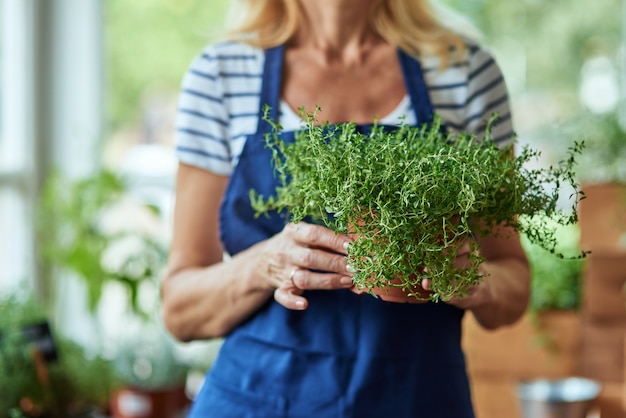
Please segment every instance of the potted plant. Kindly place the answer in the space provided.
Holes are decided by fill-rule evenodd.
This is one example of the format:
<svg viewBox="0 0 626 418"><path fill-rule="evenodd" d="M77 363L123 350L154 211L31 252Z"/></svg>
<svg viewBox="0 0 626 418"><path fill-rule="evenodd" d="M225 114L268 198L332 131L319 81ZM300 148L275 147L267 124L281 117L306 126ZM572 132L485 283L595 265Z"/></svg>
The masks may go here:
<svg viewBox="0 0 626 418"><path fill-rule="evenodd" d="M71 273L86 285L88 304L94 320L102 332L98 308L108 285L124 288L129 310L120 314L125 325L114 335L99 335L108 341L106 349L124 384L113 393L111 400L112 418L143 418L154 417L165 418L178 416L188 402L185 392L187 365L177 357L175 345L160 328L158 321L158 279L166 264L167 246L163 220L158 208L143 202L131 193L127 179L109 169L102 169L92 175L78 179L70 179L57 173L48 180L41 195L38 228L44 261L62 274ZM52 289L48 289L48 302L53 305ZM142 292L153 297L142 298Z"/></svg>
<svg viewBox="0 0 626 418"><path fill-rule="evenodd" d="M91 354L76 343L57 333L48 321L42 306L27 290L0 295L0 394L0 417L24 417L61 418L96 417L96 413L105 413L108 409L108 403L111 395L122 383L110 361L98 355Z"/></svg>
<svg viewBox="0 0 626 418"><path fill-rule="evenodd" d="M87 288L88 306L93 312L97 308L105 285L111 282L119 284L127 289L128 304L134 313L145 317L150 314L140 306L138 299L140 287L145 284L156 285L156 278L165 264L167 244L162 236L160 212L155 206L144 203L130 195L125 179L111 170L103 169L92 175L78 179L71 179L55 172L45 184L40 199L37 228L43 261L63 273L72 273L82 280ZM49 304L53 303L52 289L46 289Z"/></svg>
<svg viewBox="0 0 626 418"><path fill-rule="evenodd" d="M286 144L279 139L279 125L266 139L272 151L279 184L275 196L261 196L251 190L251 203L259 215L271 210L286 211L294 223L311 217L338 232L355 234L356 239L348 248L349 263L355 268L354 288L372 293L379 289L397 288L413 298L424 299L413 291L422 279L432 279L430 300L446 300L462 294L467 287L479 281L478 265L482 260L477 250L471 253L472 268L456 270L451 263L456 256L455 247L463 238L493 233L498 226L504 225L528 236L531 241L552 253L557 253L555 233L557 225L575 224L577 220L576 206L580 197L574 175L575 156L581 152L582 144L577 143L569 149L569 155L557 164L544 169L528 168L528 163L540 154L526 146L518 157L512 157L512 148L499 149L491 140L489 125L482 141L467 133L444 134L438 117L432 124L419 127L401 126L397 131L374 125L370 133L359 132L353 123L336 125L318 124L314 114L307 114L305 127L292 143ZM572 211L564 211L559 207L560 185L566 184L574 188ZM550 217L555 223L543 222L544 217ZM583 257L583 252L572 257Z"/></svg>
<svg viewBox="0 0 626 418"><path fill-rule="evenodd" d="M114 393L111 400L112 418L175 418L181 416L191 402L186 392L186 380L189 367L182 359L175 343L162 327L155 323L141 325L137 332L127 337L118 345L114 358L115 366L126 384Z"/></svg>
<svg viewBox="0 0 626 418"><path fill-rule="evenodd" d="M532 314L537 315L547 311L579 311L581 307L583 298L582 277L585 259L564 259L555 257L539 246L532 244L524 234L521 238L524 249L528 259L531 271L531 294L529 310ZM580 225L567 225L557 227L556 237L558 244L558 251L567 254L575 254L580 252ZM552 222L549 218L544 222Z"/></svg>

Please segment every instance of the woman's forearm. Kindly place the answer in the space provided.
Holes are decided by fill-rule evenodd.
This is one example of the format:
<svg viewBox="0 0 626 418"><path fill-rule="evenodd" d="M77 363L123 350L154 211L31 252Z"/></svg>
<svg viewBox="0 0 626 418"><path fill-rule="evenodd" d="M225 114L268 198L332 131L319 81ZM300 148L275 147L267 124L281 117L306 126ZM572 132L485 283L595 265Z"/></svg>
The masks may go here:
<svg viewBox="0 0 626 418"><path fill-rule="evenodd" d="M182 341L220 337L226 334L252 314L272 296L273 289L263 285L262 272L262 249L260 244L241 253L232 259L205 267L186 268L179 271L169 272L162 285L162 309L166 326L174 336Z"/></svg>
<svg viewBox="0 0 626 418"><path fill-rule="evenodd" d="M487 261L480 266L485 275L484 280L490 296L487 302L470 308L478 323L486 329L492 329L511 324L520 318L526 310L530 294L529 286L530 274L528 263L525 259L516 257L508 257Z"/></svg>

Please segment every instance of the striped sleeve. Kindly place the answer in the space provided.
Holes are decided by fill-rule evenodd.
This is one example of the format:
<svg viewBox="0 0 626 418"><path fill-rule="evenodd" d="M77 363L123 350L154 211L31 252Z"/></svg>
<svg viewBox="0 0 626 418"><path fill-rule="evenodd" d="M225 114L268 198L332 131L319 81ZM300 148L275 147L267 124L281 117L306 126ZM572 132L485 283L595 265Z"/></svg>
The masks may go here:
<svg viewBox="0 0 626 418"><path fill-rule="evenodd" d="M500 68L492 55L483 49L475 47L470 47L467 81L467 95L465 101L465 116L464 121L466 130L482 137L489 121L494 118L491 128L491 136L496 143L502 147L513 141L514 135L509 98L505 81Z"/></svg>
<svg viewBox="0 0 626 418"><path fill-rule="evenodd" d="M499 146L504 147L514 139L508 92L502 72L491 54L476 45L468 44L464 59L460 61L453 63L442 70L440 60L431 58L425 61L424 75L429 87L429 91L434 110L442 119L448 129L452 132L468 132L474 134L479 138L483 137L488 123L492 118L496 118L491 126L491 137Z"/></svg>
<svg viewBox="0 0 626 418"><path fill-rule="evenodd" d="M175 138L176 154L180 162L203 168L218 174L227 175L231 172L231 153L228 132L228 112L224 104L225 99L219 72L219 63L213 49L207 48L193 60L183 79L179 96Z"/></svg>

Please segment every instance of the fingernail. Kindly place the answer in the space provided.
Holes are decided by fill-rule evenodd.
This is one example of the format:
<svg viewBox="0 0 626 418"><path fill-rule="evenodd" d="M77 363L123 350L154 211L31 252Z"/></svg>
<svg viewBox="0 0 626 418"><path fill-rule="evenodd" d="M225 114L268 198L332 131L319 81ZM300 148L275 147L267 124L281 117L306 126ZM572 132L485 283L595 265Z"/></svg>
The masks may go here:
<svg viewBox="0 0 626 418"><path fill-rule="evenodd" d="M346 266L346 270L349 272L354 273L357 271L349 264L347 264Z"/></svg>
<svg viewBox="0 0 626 418"><path fill-rule="evenodd" d="M347 250L350 244L350 242L344 242L343 247L346 251Z"/></svg>
<svg viewBox="0 0 626 418"><path fill-rule="evenodd" d="M303 301L297 301L296 304L296 308L301 310L305 308L305 305Z"/></svg>
<svg viewBox="0 0 626 418"><path fill-rule="evenodd" d="M352 278L348 277L343 277L340 279L340 283L345 286L351 286L353 285L353 281Z"/></svg>

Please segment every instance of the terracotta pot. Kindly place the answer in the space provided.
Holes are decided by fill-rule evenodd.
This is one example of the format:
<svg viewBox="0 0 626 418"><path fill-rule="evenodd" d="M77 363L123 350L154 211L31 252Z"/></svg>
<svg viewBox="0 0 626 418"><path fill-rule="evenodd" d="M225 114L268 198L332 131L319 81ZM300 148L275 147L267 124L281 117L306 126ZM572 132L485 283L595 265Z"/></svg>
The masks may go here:
<svg viewBox="0 0 626 418"><path fill-rule="evenodd" d="M582 189L587 197L579 202L579 221L581 233L580 241L582 249L586 251L591 251L593 255L613 256L626 254L626 184L622 183L583 184Z"/></svg>
<svg viewBox="0 0 626 418"><path fill-rule="evenodd" d="M174 418L182 416L184 412L190 403L185 391L185 385L181 384L173 387L160 389L148 389L129 387L123 388L119 390L112 396L111 403L112 418Z"/></svg>
<svg viewBox="0 0 626 418"><path fill-rule="evenodd" d="M429 296L431 292L425 290L417 283L410 291L401 287L391 286L371 288L371 292L366 288L361 289L354 286L351 289L352 292L358 294L366 294L371 293L374 295L387 302L402 303L425 303L429 301ZM360 235L354 231L358 229L356 228L348 226L348 233L358 240ZM369 213L364 216L365 219L376 219L375 214ZM391 280L391 284L400 284L402 283L401 279ZM356 225L363 226L364 222L362 219L355 222Z"/></svg>
<svg viewBox="0 0 626 418"><path fill-rule="evenodd" d="M398 303L426 303L429 299L429 292L425 291L421 286L417 285L412 290L412 292L408 292L404 289L399 287L390 286L382 288L380 287L376 287L372 289L372 293L374 294L384 301ZM357 294L363 294L370 293L365 289L359 289L353 286L350 290ZM394 283L400 283L400 279L392 281Z"/></svg>
<svg viewBox="0 0 626 418"><path fill-rule="evenodd" d="M40 406L36 405L30 398L25 397L20 400L19 412L22 414L19 416L38 418L57 418L61 416L64 418L93 418L102 417L102 411L98 408L94 406L86 406L82 407L74 406L70 406L61 411L47 412L43 412Z"/></svg>

